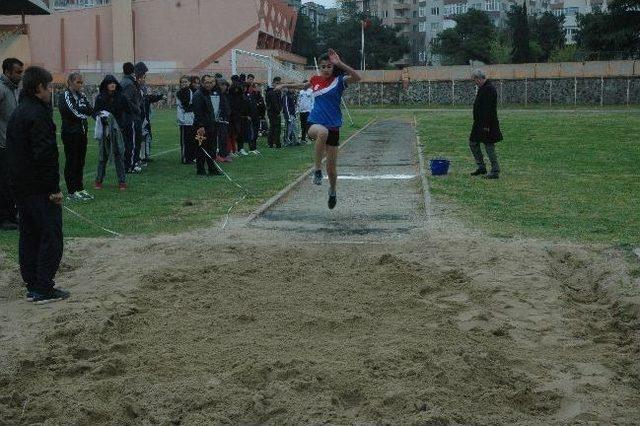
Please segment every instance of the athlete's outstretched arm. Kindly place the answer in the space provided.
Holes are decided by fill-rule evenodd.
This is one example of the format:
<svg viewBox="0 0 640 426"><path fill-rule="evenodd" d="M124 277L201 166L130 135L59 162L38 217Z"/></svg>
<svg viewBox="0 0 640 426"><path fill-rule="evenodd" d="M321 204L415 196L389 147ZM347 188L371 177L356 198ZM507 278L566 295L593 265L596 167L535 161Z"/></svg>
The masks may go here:
<svg viewBox="0 0 640 426"><path fill-rule="evenodd" d="M343 62L342 61L337 53L333 49L329 49L328 52L329 57L329 61L335 66L340 68L345 71L349 75L345 79L347 84L360 82L361 78L358 72Z"/></svg>
<svg viewBox="0 0 640 426"><path fill-rule="evenodd" d="M280 84L275 86L275 90L280 90L284 88L298 90L305 90L311 87L310 83L283 83L285 84Z"/></svg>

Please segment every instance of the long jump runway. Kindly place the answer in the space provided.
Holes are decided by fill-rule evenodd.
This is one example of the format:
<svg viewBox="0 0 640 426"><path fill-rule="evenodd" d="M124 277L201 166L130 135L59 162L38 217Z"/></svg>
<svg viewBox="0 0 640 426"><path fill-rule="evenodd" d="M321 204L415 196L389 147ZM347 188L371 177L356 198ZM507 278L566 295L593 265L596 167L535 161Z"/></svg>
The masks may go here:
<svg viewBox="0 0 640 426"><path fill-rule="evenodd" d="M296 233L305 236L313 235L314 239L334 239L338 238L359 239L386 239L407 234L421 222L424 213L421 205L422 189L417 158L415 129L411 121L385 120L374 123L358 134L341 148L338 159L338 204L334 210L328 210L327 203L329 185L325 172L322 186L314 185L310 176L249 225L270 230L279 230Z"/></svg>

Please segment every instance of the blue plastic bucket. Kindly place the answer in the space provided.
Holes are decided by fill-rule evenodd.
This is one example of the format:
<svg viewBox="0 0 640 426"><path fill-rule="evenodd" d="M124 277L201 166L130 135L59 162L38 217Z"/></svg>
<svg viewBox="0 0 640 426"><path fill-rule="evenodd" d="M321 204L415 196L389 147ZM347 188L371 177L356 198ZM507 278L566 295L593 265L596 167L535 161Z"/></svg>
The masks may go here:
<svg viewBox="0 0 640 426"><path fill-rule="evenodd" d="M430 160L430 166L431 174L435 176L442 175L446 175L448 172L450 164L450 160L444 159L435 158Z"/></svg>

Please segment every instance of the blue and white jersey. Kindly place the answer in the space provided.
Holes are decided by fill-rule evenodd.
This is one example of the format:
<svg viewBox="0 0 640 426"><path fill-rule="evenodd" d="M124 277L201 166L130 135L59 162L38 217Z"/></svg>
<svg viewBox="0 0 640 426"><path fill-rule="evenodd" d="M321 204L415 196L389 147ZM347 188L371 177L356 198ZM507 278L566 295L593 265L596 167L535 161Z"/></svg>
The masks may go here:
<svg viewBox="0 0 640 426"><path fill-rule="evenodd" d="M312 123L322 125L329 129L339 129L342 125L342 116L341 107L342 95L346 87L345 78L344 74L339 76L326 79L321 76L315 76L311 78L310 83L314 98L314 106L308 119Z"/></svg>

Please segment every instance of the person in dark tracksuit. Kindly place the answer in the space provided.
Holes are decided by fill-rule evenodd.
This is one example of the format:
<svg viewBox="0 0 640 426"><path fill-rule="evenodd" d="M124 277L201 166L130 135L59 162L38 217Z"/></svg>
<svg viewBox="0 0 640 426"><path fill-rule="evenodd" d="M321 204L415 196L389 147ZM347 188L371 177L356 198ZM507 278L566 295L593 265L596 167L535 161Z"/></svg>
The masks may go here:
<svg viewBox="0 0 640 426"><path fill-rule="evenodd" d="M250 153L256 154L260 154L257 148L257 141L259 136L261 120L264 115L264 100L260 90L255 83L255 76L250 73L247 77L247 93L249 97L250 114L252 137L252 139L250 143L251 149Z"/></svg>
<svg viewBox="0 0 640 426"><path fill-rule="evenodd" d="M268 146L271 148L281 148L281 114L282 110L281 91L275 89L275 86L281 83L281 78L276 76L273 80L273 86L266 89L266 104L269 121L269 127Z"/></svg>
<svg viewBox="0 0 640 426"><path fill-rule="evenodd" d="M56 142L56 127L53 120L53 112L51 103L52 85L52 75L42 67L29 67L24 73L22 92L19 105L12 114L7 127L7 146L9 177L10 186L16 198L19 214L19 257L20 271L27 288L27 300L40 304L63 299L69 296L68 292L55 288L54 278L59 266L63 251L62 216L62 205L63 197L59 185L59 154Z"/></svg>
<svg viewBox="0 0 640 426"><path fill-rule="evenodd" d="M197 143L196 160L197 175L206 175L205 164L206 162L209 176L222 174L215 164L213 158L215 158L215 146L217 142L216 119L214 107L212 103L212 94L215 83L213 77L209 75L202 76L202 86L196 93L193 98L194 125L198 137L203 139Z"/></svg>
<svg viewBox="0 0 640 426"><path fill-rule="evenodd" d="M216 125L216 136L215 138L217 142L213 144L213 151L217 151L216 161L221 162L232 162L231 158L228 154L227 147L228 132L230 115L230 110L228 94L229 85L227 81L221 78L215 80L216 82L210 96L214 113Z"/></svg>
<svg viewBox="0 0 640 426"><path fill-rule="evenodd" d="M238 149L238 153L241 155L248 155L247 151L244 149L244 145L246 138L246 124L248 115L249 115L244 83L239 76L233 75L231 78L231 85L229 89L230 113L229 133L235 138Z"/></svg>
<svg viewBox="0 0 640 426"><path fill-rule="evenodd" d="M80 73L71 73L67 80L68 89L59 95L58 106L61 116L62 126L61 135L66 159L64 173L69 199L78 201L94 199L84 188L83 183L84 168L87 148L87 133L88 129L87 118L93 114L92 106L82 91L84 80Z"/></svg>
<svg viewBox="0 0 640 426"><path fill-rule="evenodd" d="M480 69L472 71L472 79L478 87L478 89L473 108L473 124L471 133L469 139L469 146L478 167L471 175L476 176L482 175L487 179L499 179L500 169L497 154L495 148L496 143L503 140L503 136L501 132L497 112L497 92L494 86L487 78L484 72ZM480 144L484 144L491 166L491 170L488 174Z"/></svg>
<svg viewBox="0 0 640 426"><path fill-rule="evenodd" d="M195 143L193 125L193 117L192 100L194 92L191 90L189 77L183 76L180 80L180 88L176 93L176 103L177 109L176 113L180 136L181 164L192 164L195 159L194 144Z"/></svg>
<svg viewBox="0 0 640 426"><path fill-rule="evenodd" d="M122 129L125 143L125 155L124 162L127 173L140 173L142 170L139 163L139 156L142 140L142 124L144 108L142 94L135 75L143 71L144 76L146 67L143 63L139 63L134 66L132 63L128 62L123 65L123 70L124 76L120 83L123 94L129 103L129 111L126 120Z"/></svg>
<svg viewBox="0 0 640 426"><path fill-rule="evenodd" d="M2 63L2 73L0 76L0 230L7 231L13 231L18 229L18 220L14 197L10 190L8 179L8 172L6 146L6 130L9 118L18 104L20 90L19 86L24 69L24 65L18 58L6 58Z"/></svg>

